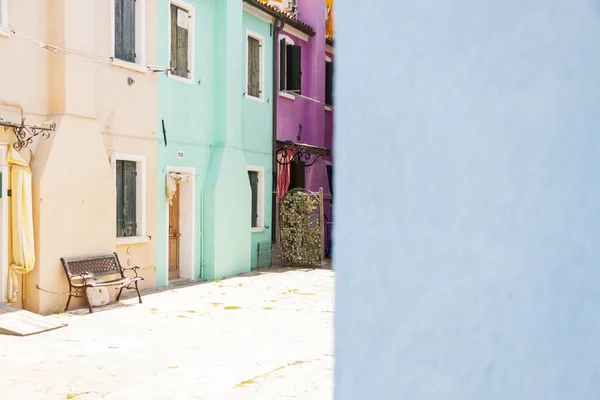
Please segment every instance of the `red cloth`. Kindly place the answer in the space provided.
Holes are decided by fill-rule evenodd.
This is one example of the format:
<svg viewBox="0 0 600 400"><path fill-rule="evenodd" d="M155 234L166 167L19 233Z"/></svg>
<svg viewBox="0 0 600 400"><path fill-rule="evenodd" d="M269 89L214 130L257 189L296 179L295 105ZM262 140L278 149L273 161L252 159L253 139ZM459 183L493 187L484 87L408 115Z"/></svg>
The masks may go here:
<svg viewBox="0 0 600 400"><path fill-rule="evenodd" d="M278 155L278 161L282 163L287 163L284 165L277 163L277 188L278 200L280 201L288 190L290 182L290 166L289 162L292 155L291 151L287 150Z"/></svg>

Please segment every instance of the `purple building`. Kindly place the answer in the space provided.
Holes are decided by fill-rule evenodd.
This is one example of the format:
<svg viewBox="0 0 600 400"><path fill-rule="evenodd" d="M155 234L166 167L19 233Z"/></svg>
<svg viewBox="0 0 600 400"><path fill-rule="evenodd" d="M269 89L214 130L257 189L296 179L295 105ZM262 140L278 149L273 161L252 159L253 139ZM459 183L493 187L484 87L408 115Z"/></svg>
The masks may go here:
<svg viewBox="0 0 600 400"><path fill-rule="evenodd" d="M326 24L331 31L332 22L327 20L331 14L331 0L248 0L274 17L274 73L275 79L274 92L274 146L273 153L274 189L273 194L275 199L280 199L286 191L296 188L304 188L316 193L322 187L325 195L326 247L330 243L329 234L333 219L331 207L332 193L333 94L333 38L326 35ZM273 215L276 216L277 201L274 201ZM276 217L272 223L276 227Z"/></svg>

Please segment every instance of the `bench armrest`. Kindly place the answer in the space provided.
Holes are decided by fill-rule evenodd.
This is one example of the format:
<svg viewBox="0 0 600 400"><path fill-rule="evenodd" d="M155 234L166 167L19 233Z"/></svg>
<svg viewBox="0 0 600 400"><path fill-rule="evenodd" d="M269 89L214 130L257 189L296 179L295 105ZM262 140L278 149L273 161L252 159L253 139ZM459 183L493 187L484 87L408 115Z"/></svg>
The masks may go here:
<svg viewBox="0 0 600 400"><path fill-rule="evenodd" d="M133 267L122 267L123 271L123 272L128 271L133 271L135 275L134 279L135 278L139 277L137 270L141 268L139 266L135 266Z"/></svg>
<svg viewBox="0 0 600 400"><path fill-rule="evenodd" d="M88 278L92 277L93 275L88 272L85 272L81 274L69 274L69 281L72 283L73 280L81 280L82 283L80 284L78 283L77 285L82 285L87 283L86 280Z"/></svg>

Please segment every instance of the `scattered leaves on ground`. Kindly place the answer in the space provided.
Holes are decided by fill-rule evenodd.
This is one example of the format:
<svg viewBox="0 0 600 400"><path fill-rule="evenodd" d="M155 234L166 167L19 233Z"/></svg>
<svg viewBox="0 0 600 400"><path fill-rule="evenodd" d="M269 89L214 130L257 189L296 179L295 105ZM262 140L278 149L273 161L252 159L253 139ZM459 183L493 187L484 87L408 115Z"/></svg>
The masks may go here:
<svg viewBox="0 0 600 400"><path fill-rule="evenodd" d="M271 307L265 307L262 309L267 310L273 310L273 308Z"/></svg>
<svg viewBox="0 0 600 400"><path fill-rule="evenodd" d="M66 399L74 399L78 397L90 393L88 392L81 392L77 393L70 393L65 396Z"/></svg>
<svg viewBox="0 0 600 400"><path fill-rule="evenodd" d="M177 369L180 367L178 366L168 366L169 369Z"/></svg>
<svg viewBox="0 0 600 400"><path fill-rule="evenodd" d="M216 302L209 303L215 307L217 307L223 304L224 303L217 302Z"/></svg>
<svg viewBox="0 0 600 400"><path fill-rule="evenodd" d="M240 388L242 388L248 385L257 384L257 382L253 379L249 379L235 385L235 387Z"/></svg>
<svg viewBox="0 0 600 400"><path fill-rule="evenodd" d="M241 309L240 307L236 306L225 306L224 309L227 310L237 310Z"/></svg>

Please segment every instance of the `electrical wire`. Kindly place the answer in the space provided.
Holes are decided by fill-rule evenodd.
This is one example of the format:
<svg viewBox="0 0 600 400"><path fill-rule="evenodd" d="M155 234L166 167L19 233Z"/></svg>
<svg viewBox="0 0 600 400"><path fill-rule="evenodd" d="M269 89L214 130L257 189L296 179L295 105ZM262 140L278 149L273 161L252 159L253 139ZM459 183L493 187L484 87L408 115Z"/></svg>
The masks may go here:
<svg viewBox="0 0 600 400"><path fill-rule="evenodd" d="M115 61L113 57L91 53L50 44L25 34L7 26L0 25L1 28L3 28L12 34L18 36L38 45L38 46L55 54L63 53L65 54L82 57L96 62L109 64ZM151 68L148 64L143 66L150 70L158 69L159 70L169 70L165 67L155 67Z"/></svg>

